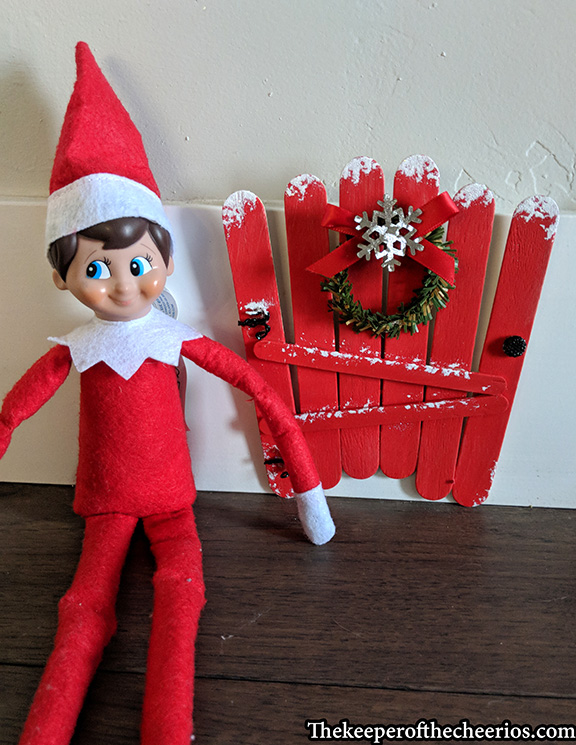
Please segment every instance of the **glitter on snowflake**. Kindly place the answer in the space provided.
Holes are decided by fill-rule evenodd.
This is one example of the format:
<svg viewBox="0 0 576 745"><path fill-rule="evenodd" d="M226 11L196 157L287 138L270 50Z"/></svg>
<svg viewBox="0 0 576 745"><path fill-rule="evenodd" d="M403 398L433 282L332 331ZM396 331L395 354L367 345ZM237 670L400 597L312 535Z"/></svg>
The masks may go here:
<svg viewBox="0 0 576 745"><path fill-rule="evenodd" d="M413 238L417 230L412 223L420 223L421 210L408 207L406 215L403 208L395 206L397 200L385 195L383 200L377 203L382 209L375 209L370 219L366 212L355 217L357 224L357 230L364 230L362 238L365 243L359 245L358 257L369 260L373 254L376 259L383 259L382 268L392 272L401 263L397 257L404 257L409 249L412 256L423 249L418 238Z"/></svg>

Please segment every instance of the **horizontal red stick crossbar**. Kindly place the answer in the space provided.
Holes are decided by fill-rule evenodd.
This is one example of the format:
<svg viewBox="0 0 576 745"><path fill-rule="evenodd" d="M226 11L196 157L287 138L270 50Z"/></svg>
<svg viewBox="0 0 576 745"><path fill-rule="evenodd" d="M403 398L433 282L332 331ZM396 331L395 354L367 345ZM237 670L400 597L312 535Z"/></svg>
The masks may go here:
<svg viewBox="0 0 576 745"><path fill-rule="evenodd" d="M496 396L483 396L427 402L348 410L307 412L296 417L302 429L306 431L329 430L327 429L369 426L377 424L391 424L420 421L432 419L443 419L486 416L504 412L508 407L508 400L502 395ZM260 427L267 431L265 421L260 421Z"/></svg>
<svg viewBox="0 0 576 745"><path fill-rule="evenodd" d="M260 341L254 345L253 352L259 359L299 366L389 380L426 385L432 385L437 388L462 391L494 396L501 394L506 389L506 381L502 377L471 372L459 368L449 367L438 367L410 361L348 354L271 341Z"/></svg>

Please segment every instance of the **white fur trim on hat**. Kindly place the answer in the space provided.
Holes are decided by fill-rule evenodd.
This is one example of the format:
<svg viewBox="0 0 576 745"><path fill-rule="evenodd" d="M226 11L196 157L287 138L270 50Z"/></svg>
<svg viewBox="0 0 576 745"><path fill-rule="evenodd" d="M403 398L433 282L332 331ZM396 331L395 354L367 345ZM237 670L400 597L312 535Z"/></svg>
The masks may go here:
<svg viewBox="0 0 576 745"><path fill-rule="evenodd" d="M144 185L128 178L108 173L96 173L81 178L52 193L48 199L46 230L46 248L54 241L64 236L72 234L106 221L123 217L142 217L159 224L171 233L171 227L159 197Z"/></svg>

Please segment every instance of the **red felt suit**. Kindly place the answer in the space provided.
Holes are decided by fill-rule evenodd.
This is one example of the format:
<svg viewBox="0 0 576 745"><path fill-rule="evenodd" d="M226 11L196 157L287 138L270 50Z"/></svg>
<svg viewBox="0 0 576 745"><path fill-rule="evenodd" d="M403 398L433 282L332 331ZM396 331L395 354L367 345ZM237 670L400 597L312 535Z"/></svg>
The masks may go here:
<svg viewBox="0 0 576 745"><path fill-rule="evenodd" d="M74 510L86 519L86 530L81 560L72 586L60 602L58 630L54 648L38 690L21 741L21 745L63 745L71 738L86 690L115 627L114 607L123 563L137 520L141 517L156 561L154 607L142 725L142 742L146 745L189 745L191 732L195 636L204 598L200 545L191 508L195 493L175 368L148 358L128 381L122 378L103 361L81 373L80 450ZM276 437L298 492L307 492L320 482L299 428L282 402L246 362L226 348L205 337L183 342L182 355L252 396ZM0 442L4 452L13 429L34 413L55 393L70 371L71 358L68 346L56 346L37 361L6 397L0 417Z"/></svg>
<svg viewBox="0 0 576 745"><path fill-rule="evenodd" d="M55 340L58 344L34 364L6 396L0 415L0 457L4 454L14 429L43 405L64 382L73 363L81 375L79 454L74 510L87 521L81 560L72 585L60 602L55 646L42 678L20 741L21 745L68 745L88 686L115 627L115 603L121 571L135 526L141 518L155 559L153 615L142 722L143 745L189 745L191 737L195 638L204 595L200 546L191 507L196 496L175 367L181 355L249 394L268 423L292 478L302 525L313 543L329 541L335 531L317 473L301 431L282 401L243 359L190 328L168 318L152 307L173 269L171 230L147 161L139 133L102 74L86 44L80 43L76 50L78 75L57 149L49 196L46 234L56 287L69 291L96 314L91 323Z"/></svg>

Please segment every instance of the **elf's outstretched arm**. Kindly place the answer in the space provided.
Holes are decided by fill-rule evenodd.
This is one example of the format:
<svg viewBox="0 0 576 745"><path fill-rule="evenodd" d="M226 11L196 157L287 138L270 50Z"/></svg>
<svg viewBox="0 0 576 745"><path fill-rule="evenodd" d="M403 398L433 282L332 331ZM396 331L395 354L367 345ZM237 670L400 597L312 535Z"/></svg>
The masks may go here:
<svg viewBox="0 0 576 745"><path fill-rule="evenodd" d="M28 370L5 397L0 414L0 458L3 456L9 444L13 430L24 420L32 416L50 399L65 380L69 372L71 364L69 348L59 345L54 347L36 362Z"/></svg>
<svg viewBox="0 0 576 745"><path fill-rule="evenodd" d="M278 395L246 361L224 346L206 337L184 342L181 350L183 355L204 369L216 375L254 398L259 411L263 415L280 450L293 484L297 501L299 516L304 530L311 541L318 545L328 542L334 535L335 529L315 465L304 437L294 417Z"/></svg>

